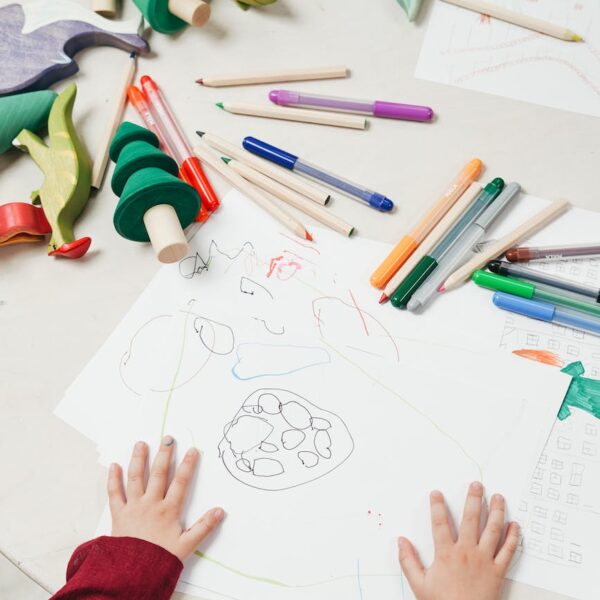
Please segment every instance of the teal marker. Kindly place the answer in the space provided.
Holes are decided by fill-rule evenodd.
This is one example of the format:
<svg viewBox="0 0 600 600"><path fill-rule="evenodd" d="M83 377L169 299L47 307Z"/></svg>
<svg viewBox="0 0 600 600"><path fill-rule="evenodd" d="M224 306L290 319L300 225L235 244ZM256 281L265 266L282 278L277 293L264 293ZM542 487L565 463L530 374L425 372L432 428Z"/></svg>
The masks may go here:
<svg viewBox="0 0 600 600"><path fill-rule="evenodd" d="M504 181L500 178L496 178L487 184L473 203L449 232L433 249L429 255L424 256L410 272L390 297L391 304L397 308L405 308L414 293L437 267L439 261L454 243L464 232L498 196L504 187Z"/></svg>

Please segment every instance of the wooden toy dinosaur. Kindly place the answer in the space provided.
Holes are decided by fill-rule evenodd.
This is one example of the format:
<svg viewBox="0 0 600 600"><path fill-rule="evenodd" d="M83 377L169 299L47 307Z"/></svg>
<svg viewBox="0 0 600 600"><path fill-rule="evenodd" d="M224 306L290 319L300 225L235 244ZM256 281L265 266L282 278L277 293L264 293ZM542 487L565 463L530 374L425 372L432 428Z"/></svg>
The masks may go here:
<svg viewBox="0 0 600 600"><path fill-rule="evenodd" d="M79 70L72 57L81 50L90 46L109 45L131 52L144 53L150 50L145 40L137 34L138 22L114 22L101 17L79 3L68 0L42 0L18 4L0 6L0 95L4 95L43 89L62 79L71 76Z"/></svg>
<svg viewBox="0 0 600 600"><path fill-rule="evenodd" d="M73 225L88 200L91 186L91 168L88 156L76 133L72 120L72 112L77 90L75 84L70 84L56 99L51 110L48 123L49 143L48 147L37 135L28 130L21 131L13 143L19 148L27 151L45 175L44 181L40 189L32 193L33 204L41 204L45 215L52 229L52 234L48 247L49 255L77 258L83 256L90 246L91 240L88 236L76 240L73 231Z"/></svg>

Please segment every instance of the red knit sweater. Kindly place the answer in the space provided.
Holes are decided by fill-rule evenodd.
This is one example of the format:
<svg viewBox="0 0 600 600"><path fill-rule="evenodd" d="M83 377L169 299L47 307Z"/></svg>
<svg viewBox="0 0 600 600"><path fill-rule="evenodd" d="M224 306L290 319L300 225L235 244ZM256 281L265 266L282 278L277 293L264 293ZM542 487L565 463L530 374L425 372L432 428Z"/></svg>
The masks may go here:
<svg viewBox="0 0 600 600"><path fill-rule="evenodd" d="M103 536L80 545L74 552L67 567L67 584L53 596L52 600L170 600L183 567L181 561L175 556L158 545L140 539L128 537L111 537Z"/></svg>

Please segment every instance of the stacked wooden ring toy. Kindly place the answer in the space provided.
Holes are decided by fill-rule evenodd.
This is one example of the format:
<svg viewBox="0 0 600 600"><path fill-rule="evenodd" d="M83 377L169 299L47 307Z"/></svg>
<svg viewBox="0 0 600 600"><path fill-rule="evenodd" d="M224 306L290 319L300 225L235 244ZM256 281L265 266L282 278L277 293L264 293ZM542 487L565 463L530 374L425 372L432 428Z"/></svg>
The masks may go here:
<svg viewBox="0 0 600 600"><path fill-rule="evenodd" d="M134 0L135 3L153 29L161 33L169 34L174 33L182 29L188 25L199 27L203 26L209 19L211 13L210 4L201 0Z"/></svg>
<svg viewBox="0 0 600 600"><path fill-rule="evenodd" d="M111 142L109 156L116 164L111 183L113 191L120 199L116 208L113 221L117 232L127 239L135 241L150 241L160 262L171 263L180 260L186 255L188 247L183 229L193 222L200 208L200 198L196 190L188 184L177 178L178 167L175 161L159 149L159 141L155 134L144 128L129 122L123 122Z"/></svg>

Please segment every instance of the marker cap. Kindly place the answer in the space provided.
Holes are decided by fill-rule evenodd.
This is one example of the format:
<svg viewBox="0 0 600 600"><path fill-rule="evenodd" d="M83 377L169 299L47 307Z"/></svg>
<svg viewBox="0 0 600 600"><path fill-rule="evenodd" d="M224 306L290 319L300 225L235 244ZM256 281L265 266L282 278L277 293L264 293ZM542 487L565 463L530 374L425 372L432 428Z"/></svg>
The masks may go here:
<svg viewBox="0 0 600 600"><path fill-rule="evenodd" d="M553 320L555 313L555 307L550 304L515 296L501 292L496 292L493 297L493 303L499 308L540 320L549 322Z"/></svg>
<svg viewBox="0 0 600 600"><path fill-rule="evenodd" d="M292 171L298 158L298 157L276 147L250 136L244 138L242 145L248 151L256 155L266 159Z"/></svg>
<svg viewBox="0 0 600 600"><path fill-rule="evenodd" d="M478 286L502 292L529 299L533 298L535 291L535 286L527 282L506 277L482 270L477 270L472 274L472 279Z"/></svg>

